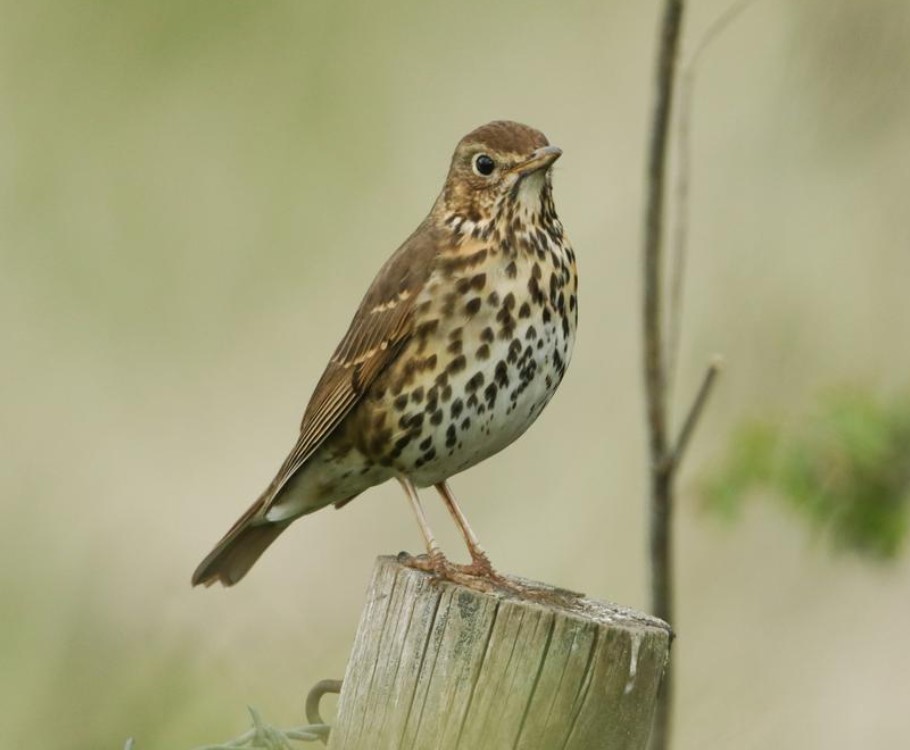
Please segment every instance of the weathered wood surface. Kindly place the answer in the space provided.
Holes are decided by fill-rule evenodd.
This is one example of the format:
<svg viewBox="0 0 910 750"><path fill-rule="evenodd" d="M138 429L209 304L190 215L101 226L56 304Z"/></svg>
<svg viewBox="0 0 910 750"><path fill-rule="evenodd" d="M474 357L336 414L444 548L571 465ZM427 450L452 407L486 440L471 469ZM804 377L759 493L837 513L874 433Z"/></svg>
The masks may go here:
<svg viewBox="0 0 910 750"><path fill-rule="evenodd" d="M501 593L481 593L403 566L391 557L379 557L341 691L337 718L329 740L329 750L498 750L505 747L523 750L636 750L646 747L657 693L668 658L671 632L664 622L620 607L549 589L554 594L544 599Z"/></svg>

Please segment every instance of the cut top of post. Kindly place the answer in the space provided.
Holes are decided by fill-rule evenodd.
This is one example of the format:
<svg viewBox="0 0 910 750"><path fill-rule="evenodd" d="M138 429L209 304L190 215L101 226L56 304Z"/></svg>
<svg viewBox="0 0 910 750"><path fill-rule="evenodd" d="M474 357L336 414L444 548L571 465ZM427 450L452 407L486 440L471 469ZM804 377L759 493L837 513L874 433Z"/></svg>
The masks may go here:
<svg viewBox="0 0 910 750"><path fill-rule="evenodd" d="M561 589L516 578L520 592L480 591L446 581L401 565L395 558L379 557L343 685L337 719L329 741L331 750L425 748L432 750L519 748L526 750L613 748L637 750L646 746L657 692L668 656L672 633L665 622L624 607L594 600Z"/></svg>

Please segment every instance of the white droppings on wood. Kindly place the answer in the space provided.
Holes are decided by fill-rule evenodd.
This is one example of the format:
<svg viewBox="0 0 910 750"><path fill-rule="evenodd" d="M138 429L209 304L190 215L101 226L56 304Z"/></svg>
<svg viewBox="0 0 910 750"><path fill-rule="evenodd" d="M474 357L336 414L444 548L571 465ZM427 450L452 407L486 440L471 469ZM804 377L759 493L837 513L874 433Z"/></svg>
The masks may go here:
<svg viewBox="0 0 910 750"><path fill-rule="evenodd" d="M628 694L633 690L637 673L639 652L641 646L642 636L642 631L631 631L631 652L628 679L625 686L624 694Z"/></svg>

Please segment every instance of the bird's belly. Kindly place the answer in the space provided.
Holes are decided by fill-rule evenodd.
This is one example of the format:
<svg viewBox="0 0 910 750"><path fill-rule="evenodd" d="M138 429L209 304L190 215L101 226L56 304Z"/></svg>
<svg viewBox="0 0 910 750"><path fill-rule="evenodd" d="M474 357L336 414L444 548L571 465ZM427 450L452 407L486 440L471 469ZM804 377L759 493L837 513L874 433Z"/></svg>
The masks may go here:
<svg viewBox="0 0 910 750"><path fill-rule="evenodd" d="M517 321L512 335L505 339L485 340L484 331L490 329L481 320L472 322L462 328L462 347L467 363L463 370L448 374L446 386L437 389L435 409L423 404L423 417L411 417L420 421L420 427L403 448L395 461L395 468L420 486L435 484L480 462L500 451L519 437L534 422L555 392L570 357L574 328L567 334L556 316L544 323L537 315ZM477 350L485 353L490 352L486 358L477 357ZM402 424L409 424L408 417L403 414Z"/></svg>

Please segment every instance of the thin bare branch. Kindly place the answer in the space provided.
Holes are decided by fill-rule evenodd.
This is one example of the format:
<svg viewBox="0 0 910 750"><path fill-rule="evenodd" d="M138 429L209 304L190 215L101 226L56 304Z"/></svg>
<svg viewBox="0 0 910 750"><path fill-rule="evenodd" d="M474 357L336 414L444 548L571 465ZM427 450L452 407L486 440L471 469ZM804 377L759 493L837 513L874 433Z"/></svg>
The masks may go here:
<svg viewBox="0 0 910 750"><path fill-rule="evenodd" d="M643 255L644 273L643 315L644 333L644 369L652 465L660 465L666 451L666 412L662 306L663 298L663 229L667 143L673 96L676 63L683 8L682 0L665 0L663 19L660 34L651 130L648 151Z"/></svg>
<svg viewBox="0 0 910 750"><path fill-rule="evenodd" d="M674 473L678 468L714 386L718 376L723 368L723 356L715 355L712 359L706 371L699 389L686 417L679 434L674 444L674 448L667 458L669 472Z"/></svg>
<svg viewBox="0 0 910 750"><path fill-rule="evenodd" d="M650 502L651 605L654 614L668 622L673 622L672 537L671 533L672 495L672 474L665 468L667 452L667 413L665 360L662 307L663 299L663 226L668 134L672 108L676 66L684 7L683 0L665 0L660 30L650 137L648 153L643 248L643 299L644 375L648 423L651 485ZM655 750L665 750L669 745L672 696L672 669L668 668L657 705L650 745Z"/></svg>
<svg viewBox="0 0 910 750"><path fill-rule="evenodd" d="M713 21L701 37L690 57L681 67L677 108L675 142L678 160L674 185L674 224L669 254L671 267L667 322L666 361L666 398L671 398L675 381L682 324L684 283L687 251L689 207L689 187L691 175L691 156L690 127L695 78L698 64L703 54L715 39L735 21L740 14L757 0L737 0Z"/></svg>

